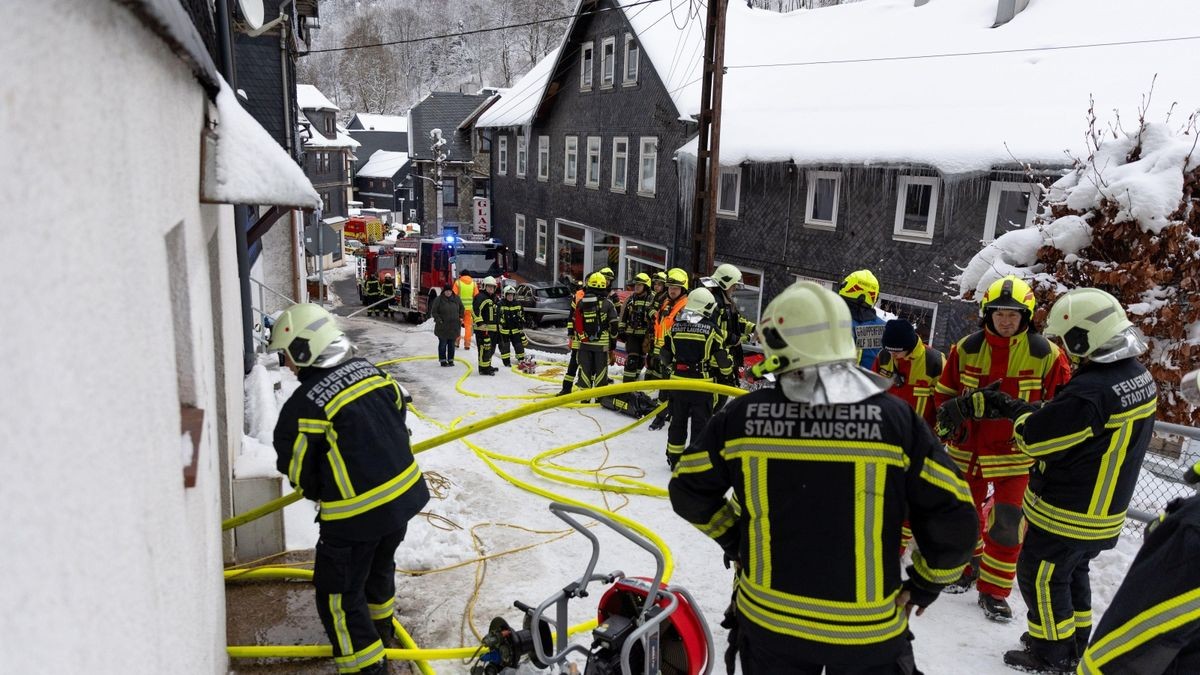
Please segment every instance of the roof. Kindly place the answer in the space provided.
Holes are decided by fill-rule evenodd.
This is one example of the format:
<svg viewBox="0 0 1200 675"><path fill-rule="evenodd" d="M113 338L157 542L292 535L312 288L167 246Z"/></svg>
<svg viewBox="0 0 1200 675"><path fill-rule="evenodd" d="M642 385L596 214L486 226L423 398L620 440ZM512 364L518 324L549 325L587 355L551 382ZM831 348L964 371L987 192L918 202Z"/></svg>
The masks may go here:
<svg viewBox="0 0 1200 675"><path fill-rule="evenodd" d="M411 108L408 115L410 156L411 160L432 160L430 131L435 128L441 129L447 142L448 161L471 162L473 158L469 134L456 133L458 126L482 104L490 98L490 94L462 94L454 92L432 92Z"/></svg>
<svg viewBox="0 0 1200 675"><path fill-rule="evenodd" d="M317 110L332 111L336 112L341 110L333 103L318 89L314 85L301 84L297 84L297 104L300 109L305 110Z"/></svg>
<svg viewBox="0 0 1200 675"><path fill-rule="evenodd" d="M782 14L747 8L742 2L729 5L720 151L722 164L793 161L802 165L841 164L924 164L948 174L976 172L1016 162L1057 165L1068 164L1064 149L1086 157L1084 142L1090 94L1101 117L1096 128L1104 132L1106 112L1118 108L1131 121L1154 83L1149 120L1161 120L1173 102L1178 102L1175 119L1183 119L1200 104L1200 76L1192 56L1200 41L1192 39L1160 40L1189 36L1200 23L1200 4L1191 0L1061 0L1033 2L1009 23L995 28L996 0L937 0L916 8L911 0L867 0L861 3ZM695 140L681 150L695 155ZM1103 45L1066 49L1046 48L1079 45Z"/></svg>
<svg viewBox="0 0 1200 675"><path fill-rule="evenodd" d="M303 142L304 149L327 148L333 149L340 148L352 149L362 145L350 135L344 126L335 123L335 138L331 139L323 135L323 133L313 125L309 124L309 138ZM309 121L302 117L298 121L302 124Z"/></svg>
<svg viewBox="0 0 1200 675"><path fill-rule="evenodd" d="M391 178L407 164L409 160L408 154L404 152L395 152L383 150L378 150L372 154L366 164L357 172L357 176L373 178Z"/></svg>
<svg viewBox="0 0 1200 675"><path fill-rule="evenodd" d="M240 104L230 87L221 79L221 87L216 99L218 125L212 130L216 140L212 149L205 148L207 157L202 184L202 201L216 203L269 205L320 208L321 199L300 167Z"/></svg>
<svg viewBox="0 0 1200 675"><path fill-rule="evenodd" d="M385 132L408 132L408 118L403 115L389 115L366 113L356 113L348 125L348 129L353 130L358 129Z"/></svg>
<svg viewBox="0 0 1200 675"><path fill-rule="evenodd" d="M681 3L671 0L647 3L643 0L611 0L618 4L632 28L642 52L643 64L647 58L671 97L679 117L689 120L698 115L701 93L702 51L705 31L703 10L699 4ZM531 122L543 98L552 75L564 75L558 59L572 57L576 50L568 47L582 4L582 0L576 6L575 14L559 46L544 57L509 90L502 94L502 99L481 116L476 126L491 127L521 126Z"/></svg>

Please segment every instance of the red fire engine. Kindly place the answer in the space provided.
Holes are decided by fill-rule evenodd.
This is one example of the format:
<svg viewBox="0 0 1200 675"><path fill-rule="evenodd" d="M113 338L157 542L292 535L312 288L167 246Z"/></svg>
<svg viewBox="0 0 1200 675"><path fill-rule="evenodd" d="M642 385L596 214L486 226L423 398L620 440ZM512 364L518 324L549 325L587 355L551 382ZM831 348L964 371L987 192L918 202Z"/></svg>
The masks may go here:
<svg viewBox="0 0 1200 675"><path fill-rule="evenodd" d="M477 280L490 276L500 280L508 275L513 269L508 248L497 240L479 237L462 237L452 233L447 233L439 237L426 239L407 238L398 240L391 246L369 246L358 270L360 297L363 282L373 274L379 281L390 278L394 281L396 292L394 310L414 322L423 321L428 315L429 305L439 289L449 286L463 273Z"/></svg>

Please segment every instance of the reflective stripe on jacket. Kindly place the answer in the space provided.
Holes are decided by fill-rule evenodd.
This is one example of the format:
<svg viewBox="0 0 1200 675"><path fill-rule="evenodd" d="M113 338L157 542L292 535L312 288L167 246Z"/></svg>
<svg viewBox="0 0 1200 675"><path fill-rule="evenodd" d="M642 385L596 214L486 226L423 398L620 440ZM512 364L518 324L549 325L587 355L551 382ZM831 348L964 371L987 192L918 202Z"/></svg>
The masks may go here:
<svg viewBox="0 0 1200 675"><path fill-rule="evenodd" d="M871 369L893 380L893 385L888 391L906 402L933 428L936 423L936 407L933 401L935 387L944 366L944 357L939 351L927 346L919 338L917 345L906 358L898 358L886 350L880 351Z"/></svg>

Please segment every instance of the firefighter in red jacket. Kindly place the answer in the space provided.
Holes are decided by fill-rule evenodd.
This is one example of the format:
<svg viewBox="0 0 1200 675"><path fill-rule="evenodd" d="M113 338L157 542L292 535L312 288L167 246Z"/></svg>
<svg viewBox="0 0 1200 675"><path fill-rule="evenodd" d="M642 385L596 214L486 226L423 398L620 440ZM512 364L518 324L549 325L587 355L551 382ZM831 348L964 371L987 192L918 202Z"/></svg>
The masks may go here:
<svg viewBox="0 0 1200 675"><path fill-rule="evenodd" d="M946 592L963 593L976 581L980 605L988 619L1003 622L1013 619L1007 600L1011 592L1021 545L1021 504L1034 460L1014 448L1012 421L1005 419L971 419L969 396L976 390L986 388L996 389L1026 402L1046 401L1070 378L1070 368L1060 349L1041 335L1029 330L1036 303L1031 286L1016 276L1007 276L992 283L979 304L982 329L953 344L935 390L938 434L946 441L950 455L963 472L979 513L982 536L972 562L958 582L947 587Z"/></svg>

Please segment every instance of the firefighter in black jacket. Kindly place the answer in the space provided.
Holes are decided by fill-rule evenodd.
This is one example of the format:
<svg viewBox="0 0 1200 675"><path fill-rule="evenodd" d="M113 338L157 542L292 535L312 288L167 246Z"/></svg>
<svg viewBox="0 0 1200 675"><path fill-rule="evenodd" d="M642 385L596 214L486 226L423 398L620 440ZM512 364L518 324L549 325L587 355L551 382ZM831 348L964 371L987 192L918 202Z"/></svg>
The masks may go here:
<svg viewBox="0 0 1200 675"><path fill-rule="evenodd" d="M625 343L626 355L623 377L623 382L632 382L638 380L645 362L646 351L645 346L646 338L651 330L651 318L654 308L654 296L648 291L651 284L650 277L645 273L638 273L634 278L634 290L626 299L621 309L619 329L619 339Z"/></svg>
<svg viewBox="0 0 1200 675"><path fill-rule="evenodd" d="M755 326L753 322L742 316L733 296L734 291L742 284L742 274L736 266L724 262L715 269L712 276L701 281L712 291L717 301L718 309L716 315L717 323L725 335L725 345L729 352L733 365L732 373L720 383L736 387L744 362L742 343L745 337L753 333ZM719 396L716 403L716 409L722 408L729 397Z"/></svg>
<svg viewBox="0 0 1200 675"><path fill-rule="evenodd" d="M510 346L519 366L525 359L525 350L528 340L524 333L525 319L522 306L516 302L516 285L509 284L504 287L498 307L499 342L499 351L502 362L505 367L511 367L510 354Z"/></svg>
<svg viewBox="0 0 1200 675"><path fill-rule="evenodd" d="M812 282L798 282L781 293L765 309L758 334L777 384L735 399L719 412L677 463L669 488L673 510L715 540L736 564L736 637L744 675L815 674L823 672L915 673L907 613L911 607L924 608L935 600L944 584L957 579L977 540L978 522L966 483L924 421L904 402L885 393L890 382L859 367L848 307L836 294ZM899 552L901 524L907 512L919 548L902 583Z"/></svg>
<svg viewBox="0 0 1200 675"><path fill-rule="evenodd" d="M585 389L608 385L608 367L610 360L609 352L613 347L618 324L616 308L608 298L608 280L602 272L596 272L588 277L583 297L576 303L573 316L573 325L578 357L580 386Z"/></svg>
<svg viewBox="0 0 1200 675"><path fill-rule="evenodd" d="M1077 288L1061 296L1050 309L1044 335L1059 338L1072 361L1080 364L1070 381L1041 407L993 390L979 390L970 396L976 417L1013 418L1017 449L1037 460L1021 508L1029 526L1017 565L1017 580L1028 610L1028 633L1021 638L1025 649L1006 652L1004 662L1014 669L1050 673L1072 673L1089 637L1092 620L1088 563L1102 551L1113 548L1120 533L1142 461L1152 435L1158 393L1151 374L1135 359L1147 349L1144 340L1114 296L1095 288Z"/></svg>
<svg viewBox="0 0 1200 675"><path fill-rule="evenodd" d="M682 310L678 314L665 337L660 357L663 369L671 379L689 379L708 382L727 380L732 370L732 362L725 346L725 336L713 318L718 308L711 292L703 288L697 288L690 293ZM668 464L673 468L686 447L690 422L692 440L697 439L713 414L716 395L707 392L679 390L672 392L669 400L670 418L666 450Z"/></svg>
<svg viewBox="0 0 1200 675"><path fill-rule="evenodd" d="M382 299L381 285L376 276L372 274L367 279L363 287L364 302L368 307L367 312L368 316L373 316L379 314L379 309L375 304Z"/></svg>
<svg viewBox="0 0 1200 675"><path fill-rule="evenodd" d="M493 277L488 276L481 283L482 290L474 299L475 314L474 321L474 331L477 335L478 357L478 372L483 375L494 375L499 370L491 365L492 357L496 349L498 334L498 313L496 293L497 283Z"/></svg>
<svg viewBox="0 0 1200 675"><path fill-rule="evenodd" d="M1091 644L1083 655L1077 672L1083 675L1160 675L1200 672L1200 563L1200 496L1172 501L1158 521L1151 525L1142 546L1099 624ZM1200 465L1188 470L1189 482L1195 482Z"/></svg>
<svg viewBox="0 0 1200 675"><path fill-rule="evenodd" d="M320 532L313 573L318 613L333 647L335 663L340 673L386 673L384 643L397 647L392 620L396 593L394 552L405 536L408 522L430 500L426 482L410 450L402 388L390 377L362 358L354 358L354 347L336 326L333 316L316 304L295 304L283 312L273 327L270 349L283 351L286 364L296 372L301 384L284 405L273 434L278 468L305 497L319 503Z"/></svg>

